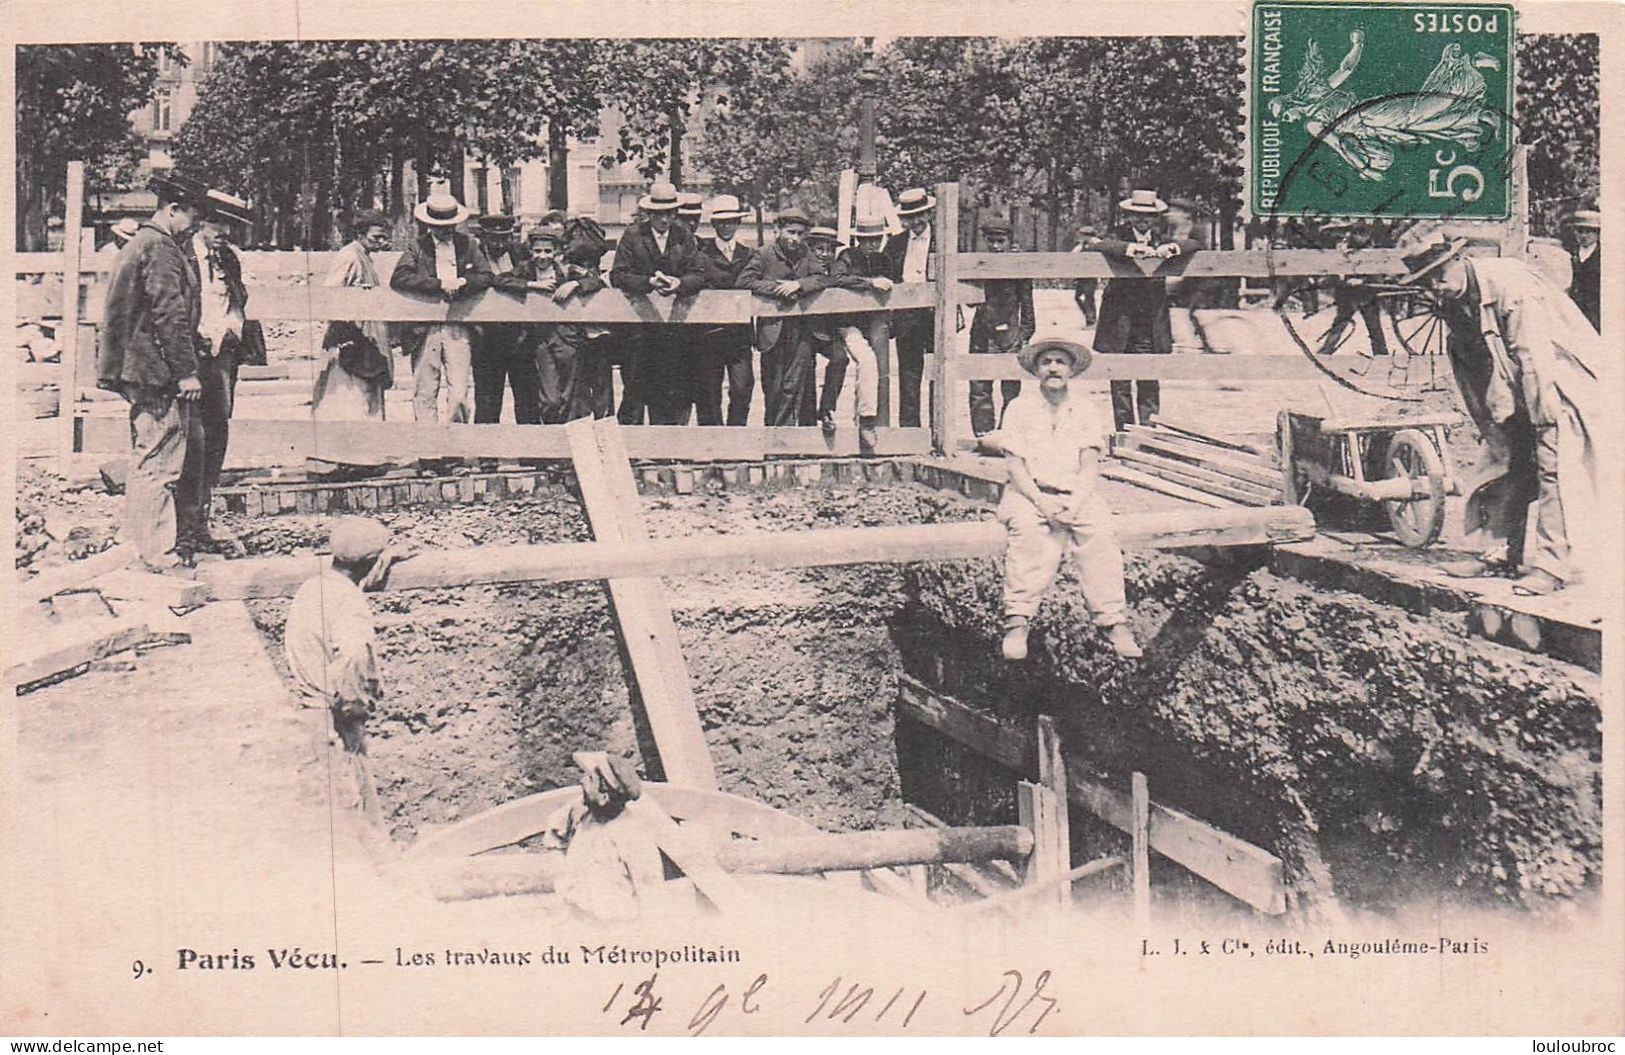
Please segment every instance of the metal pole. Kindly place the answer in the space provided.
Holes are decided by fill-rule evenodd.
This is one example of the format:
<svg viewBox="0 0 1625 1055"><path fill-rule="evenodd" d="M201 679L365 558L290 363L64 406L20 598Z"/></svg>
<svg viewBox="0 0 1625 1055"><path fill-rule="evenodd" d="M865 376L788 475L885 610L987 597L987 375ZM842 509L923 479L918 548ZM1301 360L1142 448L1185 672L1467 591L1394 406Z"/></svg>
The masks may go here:
<svg viewBox="0 0 1625 1055"><path fill-rule="evenodd" d="M856 76L859 87L860 105L860 156L858 169L859 185L876 184L878 171L875 143L876 101L876 90L880 77L873 51L873 38L867 38L866 43L869 53L865 63Z"/></svg>

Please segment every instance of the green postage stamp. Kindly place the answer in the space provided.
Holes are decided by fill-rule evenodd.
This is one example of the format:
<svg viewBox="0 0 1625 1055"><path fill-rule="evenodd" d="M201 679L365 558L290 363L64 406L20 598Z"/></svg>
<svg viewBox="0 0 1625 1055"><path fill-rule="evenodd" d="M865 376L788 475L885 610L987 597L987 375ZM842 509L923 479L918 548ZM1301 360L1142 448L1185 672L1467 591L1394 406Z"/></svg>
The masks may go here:
<svg viewBox="0 0 1625 1055"><path fill-rule="evenodd" d="M1255 216L1389 217L1503 219L1509 215L1510 160L1513 156L1514 12L1510 5L1303 2L1256 3L1253 10L1249 91L1250 202Z"/></svg>

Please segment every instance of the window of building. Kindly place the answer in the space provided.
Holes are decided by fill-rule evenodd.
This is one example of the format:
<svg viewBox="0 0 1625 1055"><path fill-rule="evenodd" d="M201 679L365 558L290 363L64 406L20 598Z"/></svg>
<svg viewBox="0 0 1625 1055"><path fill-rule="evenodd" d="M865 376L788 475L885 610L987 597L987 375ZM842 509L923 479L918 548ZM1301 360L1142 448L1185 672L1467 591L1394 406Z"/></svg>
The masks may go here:
<svg viewBox="0 0 1625 1055"><path fill-rule="evenodd" d="M167 132L171 131L173 96L169 90L160 90L155 96L153 106L153 130L159 132Z"/></svg>

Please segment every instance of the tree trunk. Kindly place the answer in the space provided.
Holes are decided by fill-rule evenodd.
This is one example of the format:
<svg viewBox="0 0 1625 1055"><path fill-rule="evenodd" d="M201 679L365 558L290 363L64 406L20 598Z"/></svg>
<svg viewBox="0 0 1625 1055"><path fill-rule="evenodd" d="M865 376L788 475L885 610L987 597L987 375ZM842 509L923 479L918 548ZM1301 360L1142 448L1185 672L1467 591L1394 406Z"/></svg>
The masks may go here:
<svg viewBox="0 0 1625 1055"><path fill-rule="evenodd" d="M447 157L447 161L451 194L460 202L466 206L470 205L466 197L467 188L465 158L461 143L454 141L450 146Z"/></svg>
<svg viewBox="0 0 1625 1055"><path fill-rule="evenodd" d="M403 215L405 211L404 181L405 160L403 154L402 144L397 140L391 144L389 178L386 202L386 208L390 218L395 219Z"/></svg>
<svg viewBox="0 0 1625 1055"><path fill-rule="evenodd" d="M1236 207L1234 200L1226 194L1220 201L1218 211L1218 247L1223 250L1235 249L1234 234ZM1238 277L1224 279L1220 299L1220 306L1230 310L1239 307L1239 292L1242 279Z"/></svg>
<svg viewBox="0 0 1625 1055"><path fill-rule="evenodd" d="M569 209L568 136L568 127L561 121L550 121L548 129L547 161L548 171L547 208L565 211Z"/></svg>
<svg viewBox="0 0 1625 1055"><path fill-rule="evenodd" d="M668 176L673 185L681 188L683 176L682 159L682 148L684 128L680 111L674 107L668 113L668 122L670 133Z"/></svg>
<svg viewBox="0 0 1625 1055"><path fill-rule="evenodd" d="M427 198L430 192L430 175L432 168L432 155L428 143L420 140L417 145L417 153L414 165L417 188L417 199L420 203Z"/></svg>

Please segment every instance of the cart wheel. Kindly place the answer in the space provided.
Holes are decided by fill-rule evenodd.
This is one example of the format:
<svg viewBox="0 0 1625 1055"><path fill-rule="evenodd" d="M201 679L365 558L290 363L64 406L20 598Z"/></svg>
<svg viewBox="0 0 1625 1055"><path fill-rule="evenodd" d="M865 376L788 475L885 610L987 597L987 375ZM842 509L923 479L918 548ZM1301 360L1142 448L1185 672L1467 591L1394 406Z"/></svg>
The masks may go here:
<svg viewBox="0 0 1625 1055"><path fill-rule="evenodd" d="M1390 478L1409 478L1413 483L1413 492L1418 482L1425 482L1425 495L1408 500L1384 501L1394 533L1405 546L1413 548L1425 547L1436 541L1442 533L1445 513L1446 475L1441 456L1430 440L1420 431L1409 429L1394 434L1390 443L1388 461Z"/></svg>

